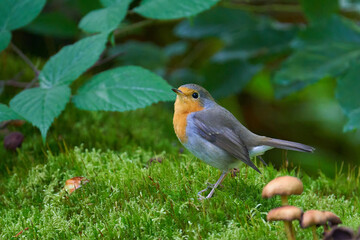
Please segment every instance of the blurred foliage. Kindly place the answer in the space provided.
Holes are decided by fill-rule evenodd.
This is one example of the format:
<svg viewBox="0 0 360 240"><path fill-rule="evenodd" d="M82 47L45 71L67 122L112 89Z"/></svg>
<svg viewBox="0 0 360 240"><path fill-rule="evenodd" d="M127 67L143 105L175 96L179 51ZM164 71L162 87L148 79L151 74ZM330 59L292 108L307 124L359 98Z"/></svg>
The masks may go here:
<svg viewBox="0 0 360 240"><path fill-rule="evenodd" d="M34 10L32 22L21 23L22 29L4 27L0 18L0 45L10 41L9 34L11 30L12 40L31 60L37 68L41 68L39 81L31 86L38 87L60 87L54 83L44 84L43 74L47 73L46 79L56 78L57 74L70 74L75 73L62 66L72 67L78 72L64 82L62 89L69 88L73 94L92 89L86 103L94 106L101 101L95 95L106 96L116 105L124 105L123 99L111 92L112 84L106 87L113 71L119 67L134 65L148 69L176 87L182 84L191 82L201 84L253 131L260 134L307 143L317 148L317 156L306 157L307 161L301 162L300 157L295 157L295 162L313 171L321 166L327 174L334 174L334 161L344 161L358 163L358 155L359 135L353 131L360 127L359 71L360 49L360 2L351 0L337 1L286 0L274 1L253 0L249 1L231 0L198 2L194 0L180 1L149 0L143 1L91 0L49 0L37 18ZM0 54L1 66L0 96L3 112L13 116L5 105L29 83L37 77L37 73L31 74L28 65L19 63L23 60L18 57L11 45ZM37 126L43 126L43 136L55 117L59 115L69 101L77 98L66 91L66 101L54 98L52 102L61 105L56 112L44 111L37 124L30 116L35 113L26 107L29 116L25 118ZM58 62L51 59L59 58L63 46L69 47L89 39L88 33L100 33L106 35L107 44L98 42L84 45L82 58L77 58L79 49L72 49ZM174 97L159 94L153 102L160 100L172 101ZM103 88L110 91L93 93L96 86L100 86L103 80ZM95 78L99 78L93 88L88 87ZM130 100L136 103L144 93L139 93L137 98ZM100 110L115 110L112 108L96 107ZM125 99L130 95L121 94ZM274 157L283 158L274 153ZM23 71L27 74L17 75ZM136 108L144 105L136 104Z"/></svg>

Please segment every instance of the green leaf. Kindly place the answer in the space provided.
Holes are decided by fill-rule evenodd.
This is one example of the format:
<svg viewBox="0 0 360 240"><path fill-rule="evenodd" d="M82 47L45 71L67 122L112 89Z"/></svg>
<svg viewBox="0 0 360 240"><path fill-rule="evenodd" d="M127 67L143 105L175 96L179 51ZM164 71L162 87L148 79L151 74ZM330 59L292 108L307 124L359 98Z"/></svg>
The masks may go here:
<svg viewBox="0 0 360 240"><path fill-rule="evenodd" d="M184 41L179 41L168 45L164 48L164 52L167 57L173 57L178 56L183 54L188 50L189 46L188 42Z"/></svg>
<svg viewBox="0 0 360 240"><path fill-rule="evenodd" d="M70 88L67 86L54 86L56 87L46 89L40 88L34 88L25 90L21 92L13 98L10 102L10 108L20 115L25 119L30 122L35 126L39 128L42 135L44 141L45 141L47 132L53 121L64 109L70 98L71 92Z"/></svg>
<svg viewBox="0 0 360 240"><path fill-rule="evenodd" d="M107 33L103 33L82 39L74 44L65 47L61 49L58 53L51 57L49 61L45 65L42 70L39 76L40 82L40 86L43 88L48 88L65 84L70 84L80 76L84 72L96 62L101 54L105 48L105 44L107 40Z"/></svg>
<svg viewBox="0 0 360 240"><path fill-rule="evenodd" d="M360 108L357 109L349 113L348 118L349 116L349 120L344 127L344 132L351 131L355 130L360 128Z"/></svg>
<svg viewBox="0 0 360 240"><path fill-rule="evenodd" d="M283 97L301 89L310 84L314 83L323 78L331 76L334 77L338 76L346 70L352 61L360 56L360 44L328 43L327 44L317 45L298 50L293 54L283 63L281 68L275 75L274 80L276 91L275 95L278 97Z"/></svg>
<svg viewBox="0 0 360 240"><path fill-rule="evenodd" d="M155 19L176 19L180 18L193 16L210 8L216 4L220 0L205 0L207 1L191 0L143 0L140 6L134 9L134 11L145 17Z"/></svg>
<svg viewBox="0 0 360 240"><path fill-rule="evenodd" d="M240 60L234 60L223 63L211 63L204 67L202 71L204 75L206 80L203 86L211 93L214 98L221 98L240 92L260 69L262 67L259 65L253 65L244 61Z"/></svg>
<svg viewBox="0 0 360 240"><path fill-rule="evenodd" d="M142 108L158 101L171 101L175 99L175 95L172 93L170 85L160 77L147 70L140 67L132 66L125 66L105 71L95 76L79 90L77 95L73 99L76 106L81 109L88 110L122 111L133 110L138 108Z"/></svg>
<svg viewBox="0 0 360 240"><path fill-rule="evenodd" d="M0 122L9 120L24 119L20 116L14 111L4 104L0 104Z"/></svg>
<svg viewBox="0 0 360 240"><path fill-rule="evenodd" d="M356 109L360 108L360 74L359 76L360 64L359 59L356 59L351 65L345 74L338 78L337 83L336 93L336 97L338 100L343 110L347 115Z"/></svg>
<svg viewBox="0 0 360 240"><path fill-rule="evenodd" d="M83 18L82 18L80 22L79 27L83 30L90 33L103 32L108 32L113 30L117 28L126 15L128 7L131 1L125 0L106 8L100 9L95 10L89 13Z"/></svg>
<svg viewBox="0 0 360 240"><path fill-rule="evenodd" d="M125 3L123 2L127 2L128 6L132 1L133 0L100 0L101 4L105 7L109 7L114 5L123 4Z"/></svg>
<svg viewBox="0 0 360 240"><path fill-rule="evenodd" d="M10 32L6 30L2 30L0 33L0 52L4 50L9 44L11 40L11 32Z"/></svg>
<svg viewBox="0 0 360 240"><path fill-rule="evenodd" d="M317 44L323 44L329 42L359 43L360 43L360 27L352 21L339 16L334 15L326 21L318 22L309 26L298 34L298 38L295 40L293 45L297 48Z"/></svg>
<svg viewBox="0 0 360 240"><path fill-rule="evenodd" d="M44 6L47 0L0 0L0 29L13 30L24 26L32 21L40 12Z"/></svg>
<svg viewBox="0 0 360 240"><path fill-rule="evenodd" d="M75 22L59 12L53 12L49 13L43 13L38 17L30 24L24 29L30 32L41 35L58 37L61 38L73 38L78 32L77 24Z"/></svg>
<svg viewBox="0 0 360 240"><path fill-rule="evenodd" d="M315 0L317 1L309 0L300 0L302 8L305 13L306 17L312 22L320 21L328 18L333 14L339 11L339 5L338 0Z"/></svg>
<svg viewBox="0 0 360 240"><path fill-rule="evenodd" d="M180 37L184 38L195 39L199 39L207 37L218 37L227 42L231 41L233 35L242 31L251 30L252 28L257 22L256 18L247 13L243 11L238 10L219 7L210 10L202 13L190 20L185 20L178 24L175 30L175 34Z"/></svg>
<svg viewBox="0 0 360 240"><path fill-rule="evenodd" d="M153 43L147 42L129 41L124 44L117 45L117 46L109 50L109 56L116 55L120 55L116 59L119 64L124 65L136 65L141 66L150 70L155 70L164 67L168 59L163 49Z"/></svg>

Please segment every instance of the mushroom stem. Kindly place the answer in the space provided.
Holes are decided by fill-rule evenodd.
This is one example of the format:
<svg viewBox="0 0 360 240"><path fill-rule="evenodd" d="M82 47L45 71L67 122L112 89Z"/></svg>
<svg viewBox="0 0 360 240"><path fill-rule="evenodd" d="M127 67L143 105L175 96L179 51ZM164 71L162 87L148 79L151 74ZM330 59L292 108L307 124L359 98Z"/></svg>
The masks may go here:
<svg viewBox="0 0 360 240"><path fill-rule="evenodd" d="M288 205L288 196L284 195L282 195L281 198L282 206Z"/></svg>
<svg viewBox="0 0 360 240"><path fill-rule="evenodd" d="M316 225L314 225L311 227L313 236L313 240L319 240L318 236L316 232Z"/></svg>
<svg viewBox="0 0 360 240"><path fill-rule="evenodd" d="M291 221L284 221L286 235L287 235L288 240L295 240L295 237L292 230L292 225Z"/></svg>
<svg viewBox="0 0 360 240"><path fill-rule="evenodd" d="M329 231L329 228L327 223L323 225L324 229L324 231L325 233Z"/></svg>

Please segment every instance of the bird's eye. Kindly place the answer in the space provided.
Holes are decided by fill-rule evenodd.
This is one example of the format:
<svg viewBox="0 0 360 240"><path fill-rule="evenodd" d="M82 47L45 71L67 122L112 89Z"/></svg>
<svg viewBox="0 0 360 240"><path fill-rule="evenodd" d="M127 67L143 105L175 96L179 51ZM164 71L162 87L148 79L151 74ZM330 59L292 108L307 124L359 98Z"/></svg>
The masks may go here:
<svg viewBox="0 0 360 240"><path fill-rule="evenodd" d="M198 93L194 92L192 95L193 98L197 99L198 97Z"/></svg>

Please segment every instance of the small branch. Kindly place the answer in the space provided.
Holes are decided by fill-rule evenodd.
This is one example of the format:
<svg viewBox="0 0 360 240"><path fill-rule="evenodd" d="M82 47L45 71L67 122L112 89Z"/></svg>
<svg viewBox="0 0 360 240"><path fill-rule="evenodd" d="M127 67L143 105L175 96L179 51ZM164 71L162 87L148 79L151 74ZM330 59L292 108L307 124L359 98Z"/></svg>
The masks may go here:
<svg viewBox="0 0 360 240"><path fill-rule="evenodd" d="M117 53L112 55L106 58L100 59L90 68L93 68L99 66L111 61L112 60L126 53L124 52L119 52Z"/></svg>
<svg viewBox="0 0 360 240"><path fill-rule="evenodd" d="M17 47L12 43L10 44L13 50L27 63L34 72L36 76L38 76L40 72L39 71L27 56Z"/></svg>
<svg viewBox="0 0 360 240"><path fill-rule="evenodd" d="M35 76L31 81L31 82L26 85L25 89L31 88L31 87L35 85L38 80L38 76Z"/></svg>
<svg viewBox="0 0 360 240"><path fill-rule="evenodd" d="M27 88L25 87L29 84L25 82L21 82L14 80L10 79L12 80L2 80L2 82L5 86L9 86L21 88Z"/></svg>

